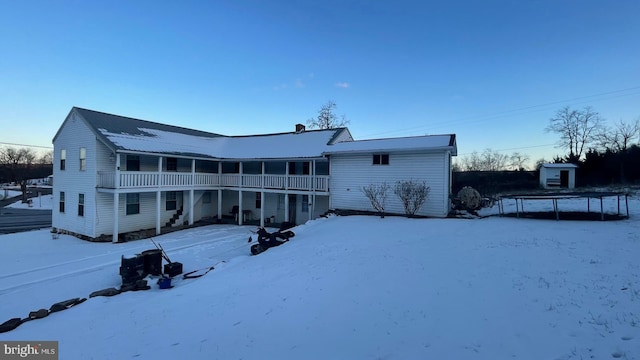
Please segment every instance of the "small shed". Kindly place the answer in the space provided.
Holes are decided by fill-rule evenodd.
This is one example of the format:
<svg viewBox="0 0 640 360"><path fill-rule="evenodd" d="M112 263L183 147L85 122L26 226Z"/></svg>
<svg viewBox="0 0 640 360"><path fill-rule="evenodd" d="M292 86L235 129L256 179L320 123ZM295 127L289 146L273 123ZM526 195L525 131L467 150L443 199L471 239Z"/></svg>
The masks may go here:
<svg viewBox="0 0 640 360"><path fill-rule="evenodd" d="M566 188L571 189L575 188L575 171L578 166L574 164L562 163L547 163L541 165L540 172L540 186L545 189Z"/></svg>

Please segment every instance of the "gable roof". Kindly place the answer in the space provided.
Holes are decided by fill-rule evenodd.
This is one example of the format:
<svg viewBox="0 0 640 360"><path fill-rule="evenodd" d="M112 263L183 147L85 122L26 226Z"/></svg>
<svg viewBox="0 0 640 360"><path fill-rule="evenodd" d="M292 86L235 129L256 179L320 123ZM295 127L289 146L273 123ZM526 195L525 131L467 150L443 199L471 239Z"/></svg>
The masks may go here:
<svg viewBox="0 0 640 360"><path fill-rule="evenodd" d="M453 156L457 155L457 147L455 134L446 134L444 135L432 135L408 137L389 138L343 142L328 146L325 154L363 153L380 152L426 151L441 150L447 150L451 151Z"/></svg>
<svg viewBox="0 0 640 360"><path fill-rule="evenodd" d="M228 136L180 127L74 107L67 118L76 115L85 122L101 141L114 152L141 152L210 158L243 159L304 158L321 157L327 145L337 140L343 132L351 138L347 128L334 129L246 136ZM60 129L54 138L58 136Z"/></svg>

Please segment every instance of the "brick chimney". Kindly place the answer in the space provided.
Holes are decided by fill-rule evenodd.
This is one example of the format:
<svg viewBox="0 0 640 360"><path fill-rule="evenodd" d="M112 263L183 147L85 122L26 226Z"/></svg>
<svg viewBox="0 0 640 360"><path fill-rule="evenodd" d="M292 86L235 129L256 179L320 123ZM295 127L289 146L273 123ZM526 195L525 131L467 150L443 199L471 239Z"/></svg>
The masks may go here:
<svg viewBox="0 0 640 360"><path fill-rule="evenodd" d="M301 133L305 131L305 126L302 124L296 124L295 127L295 132L297 133Z"/></svg>

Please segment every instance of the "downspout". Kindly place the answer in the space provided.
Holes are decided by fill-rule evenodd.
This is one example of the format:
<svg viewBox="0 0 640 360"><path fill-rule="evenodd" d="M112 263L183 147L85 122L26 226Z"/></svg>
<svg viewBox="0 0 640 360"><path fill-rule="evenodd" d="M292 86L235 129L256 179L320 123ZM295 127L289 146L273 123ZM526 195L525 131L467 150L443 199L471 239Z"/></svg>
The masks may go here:
<svg viewBox="0 0 640 360"><path fill-rule="evenodd" d="M120 177L120 169L121 157L120 153L116 153L115 172L115 179L113 199L114 206L113 211L114 218L113 221L113 226L112 243L118 243L119 221L119 199Z"/></svg>

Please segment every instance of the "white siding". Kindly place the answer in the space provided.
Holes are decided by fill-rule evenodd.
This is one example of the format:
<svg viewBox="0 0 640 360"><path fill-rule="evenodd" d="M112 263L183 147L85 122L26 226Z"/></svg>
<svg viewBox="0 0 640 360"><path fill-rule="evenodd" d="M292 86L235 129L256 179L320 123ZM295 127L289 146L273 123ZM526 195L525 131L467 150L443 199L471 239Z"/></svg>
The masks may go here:
<svg viewBox="0 0 640 360"><path fill-rule="evenodd" d="M404 214L404 207L397 197L393 192L393 187L397 181L404 180L425 181L431 190L425 203L419 211L418 215L441 217L447 216L449 211L450 172L449 155L448 151L438 153L390 153L389 158L389 165L372 165L372 154L358 155L331 155L330 202L330 207L336 209L344 209L373 211L370 201L362 192L362 187L371 184L379 184L386 182L390 187L387 198L386 213Z"/></svg>
<svg viewBox="0 0 640 360"><path fill-rule="evenodd" d="M52 227L73 232L95 238L95 229L96 213L95 209L96 179L96 155L98 144L95 136L81 118L77 117L75 113L71 113L65 121L54 142L54 155L55 163L53 167L53 173L55 180L53 190L53 197L55 205L52 212ZM85 195L84 216L78 216L78 198L81 193ZM80 171L80 147L86 148L86 170ZM65 170L60 170L60 153L61 149L66 149L66 161ZM59 209L60 192L65 192L65 212L60 214Z"/></svg>

